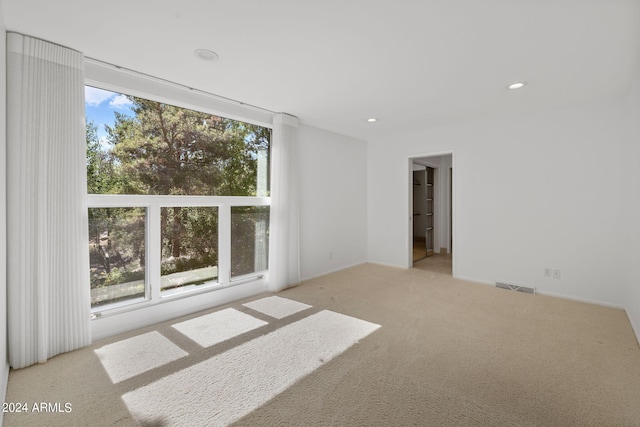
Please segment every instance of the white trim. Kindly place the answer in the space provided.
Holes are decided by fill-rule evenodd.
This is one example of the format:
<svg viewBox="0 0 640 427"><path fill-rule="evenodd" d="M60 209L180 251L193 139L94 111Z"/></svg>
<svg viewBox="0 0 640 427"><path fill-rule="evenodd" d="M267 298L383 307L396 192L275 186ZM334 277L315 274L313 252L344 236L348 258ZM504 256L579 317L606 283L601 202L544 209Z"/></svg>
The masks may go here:
<svg viewBox="0 0 640 427"><path fill-rule="evenodd" d="M496 283L494 282L482 279L475 278L464 276L458 276L454 275L454 279L462 280L478 284L486 285L495 287Z"/></svg>
<svg viewBox="0 0 640 427"><path fill-rule="evenodd" d="M232 223L231 218L231 206L228 204L224 204L219 207L218 216L218 282L225 285L229 285L231 278L231 247L232 243L231 232ZM229 247L229 251L225 249Z"/></svg>
<svg viewBox="0 0 640 427"><path fill-rule="evenodd" d="M362 261L354 263L334 269L321 273L310 276L300 278L301 283L307 281L320 277L330 274L345 270L350 268L362 265L369 263L368 261ZM396 267L398 266L393 266Z"/></svg>
<svg viewBox="0 0 640 427"><path fill-rule="evenodd" d="M623 306L619 305L592 299L586 298L577 297L564 294L546 291L541 291L536 288L536 293L540 295L546 296L568 300L578 302L597 305L616 309L625 310Z"/></svg>
<svg viewBox="0 0 640 427"><path fill-rule="evenodd" d="M562 294L556 292L542 291L536 288L536 293L531 295L540 295L554 298L558 298L570 301L580 302L580 303L597 305L604 307L614 308L618 310L626 310L623 306L593 299L576 297L570 295ZM470 277L460 276L456 276L455 279L486 286L496 287L496 282L488 281L490 280L477 279ZM640 330L640 324L637 328L633 328L634 324L631 317L627 311L627 316L631 325L634 330ZM636 335L640 343L640 334L636 334Z"/></svg>
<svg viewBox="0 0 640 427"><path fill-rule="evenodd" d="M623 306L593 299L576 297L559 293L540 290L536 287L534 295L538 295L545 296L583 303L590 304L622 310L626 310ZM462 280L477 284L486 285L493 287L496 287L496 282L462 276L454 276L455 279ZM631 317L627 315L631 321ZM631 322L632 326L633 326L633 322Z"/></svg>
<svg viewBox="0 0 640 427"><path fill-rule="evenodd" d="M95 208L104 207L145 207L151 205L157 205L169 207L203 207L229 205L230 206L269 206L271 203L271 197L233 196L197 196L175 195L137 195L103 194L91 194L86 196L88 205Z"/></svg>
<svg viewBox="0 0 640 427"><path fill-rule="evenodd" d="M386 262L369 260L364 263L386 267L406 270L407 269L405 265L400 265Z"/></svg>
<svg viewBox="0 0 640 427"><path fill-rule="evenodd" d="M149 204L146 208L146 231L145 248L146 252L145 257L145 297L148 303L161 302L161 275L162 253L161 205L157 204Z"/></svg>

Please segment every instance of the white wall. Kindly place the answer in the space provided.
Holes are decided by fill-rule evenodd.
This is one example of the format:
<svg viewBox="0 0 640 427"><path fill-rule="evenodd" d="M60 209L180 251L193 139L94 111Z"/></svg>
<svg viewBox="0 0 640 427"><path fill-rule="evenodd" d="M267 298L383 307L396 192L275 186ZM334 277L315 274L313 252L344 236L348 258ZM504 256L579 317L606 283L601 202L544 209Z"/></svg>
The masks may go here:
<svg viewBox="0 0 640 427"><path fill-rule="evenodd" d="M629 96L630 143L629 168L631 172L629 179L632 185L630 196L631 207L630 214L632 225L629 231L631 242L631 250L628 257L629 273L628 286L626 298L626 310L637 337L640 342L640 270L637 265L640 258L640 78L637 78Z"/></svg>
<svg viewBox="0 0 640 427"><path fill-rule="evenodd" d="M301 124L299 128L300 160L300 261L301 278L304 280L361 263L366 262L367 217L366 202L367 193L366 172L366 145L363 141L333 133L306 125Z"/></svg>
<svg viewBox="0 0 640 427"><path fill-rule="evenodd" d="M454 150L454 276L483 282L501 281L535 287L541 292L618 306L624 306L626 274L621 261L628 249L627 229L628 185L624 170L628 134L627 109L625 100L617 100L447 126L370 141L368 148L368 261L402 267L407 265L407 158ZM544 277L544 267L561 269L561 280Z"/></svg>
<svg viewBox="0 0 640 427"><path fill-rule="evenodd" d="M0 390L0 402L4 402L9 369L7 359L7 338L6 297L6 139L6 31L3 19L2 6L0 3L0 172L0 273ZM2 416L0 413L0 427L2 424Z"/></svg>

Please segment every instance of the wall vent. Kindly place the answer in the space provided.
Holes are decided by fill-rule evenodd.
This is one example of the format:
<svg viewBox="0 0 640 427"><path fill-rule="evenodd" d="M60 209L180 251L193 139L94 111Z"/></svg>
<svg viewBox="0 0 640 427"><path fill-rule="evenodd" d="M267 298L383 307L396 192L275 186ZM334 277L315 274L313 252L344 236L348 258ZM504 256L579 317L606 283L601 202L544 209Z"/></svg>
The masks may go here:
<svg viewBox="0 0 640 427"><path fill-rule="evenodd" d="M535 288L528 287L516 285L500 282L496 282L496 287L503 289L511 290L526 293L535 294Z"/></svg>

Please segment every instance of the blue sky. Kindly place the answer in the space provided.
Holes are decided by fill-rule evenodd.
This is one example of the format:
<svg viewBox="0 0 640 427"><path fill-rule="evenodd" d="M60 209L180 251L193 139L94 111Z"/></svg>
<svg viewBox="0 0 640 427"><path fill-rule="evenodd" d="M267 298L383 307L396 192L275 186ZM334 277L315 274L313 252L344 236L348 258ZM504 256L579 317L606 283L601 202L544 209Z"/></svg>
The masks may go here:
<svg viewBox="0 0 640 427"><path fill-rule="evenodd" d="M117 111L123 114L130 115L135 115L131 109L132 104L124 95L109 91L88 86L85 86L85 107L87 124L92 120L98 127L98 136L101 141L105 140L107 135L104 125L113 125L114 121L114 112Z"/></svg>

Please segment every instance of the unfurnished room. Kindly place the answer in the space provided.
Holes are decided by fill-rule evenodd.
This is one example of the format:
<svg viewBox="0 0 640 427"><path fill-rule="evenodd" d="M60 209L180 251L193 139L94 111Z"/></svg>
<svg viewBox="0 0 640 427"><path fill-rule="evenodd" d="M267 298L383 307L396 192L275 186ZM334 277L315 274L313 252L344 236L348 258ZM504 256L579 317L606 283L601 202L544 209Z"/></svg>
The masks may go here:
<svg viewBox="0 0 640 427"><path fill-rule="evenodd" d="M640 426L640 25L640 0L505 0L183 1L0 0L0 391L3 426Z"/></svg>

